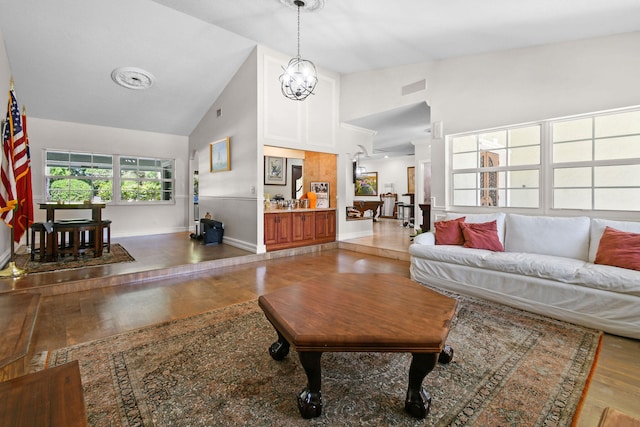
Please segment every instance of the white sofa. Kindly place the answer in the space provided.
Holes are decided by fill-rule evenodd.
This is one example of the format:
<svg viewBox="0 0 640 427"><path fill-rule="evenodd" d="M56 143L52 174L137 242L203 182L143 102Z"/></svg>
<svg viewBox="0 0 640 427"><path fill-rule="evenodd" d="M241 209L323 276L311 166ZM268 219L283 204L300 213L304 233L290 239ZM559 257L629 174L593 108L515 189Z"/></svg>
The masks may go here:
<svg viewBox="0 0 640 427"><path fill-rule="evenodd" d="M433 231L417 235L409 249L411 257L411 276L415 281L448 290L491 300L518 308L625 337L640 339L640 271L593 263L603 231L608 226L625 232L640 233L640 222L613 221L583 217L566 217L532 216L513 214L450 214L444 220L449 220L465 216L465 223L481 223L496 220L498 237L504 248L504 252L468 248L454 245L436 245Z"/></svg>

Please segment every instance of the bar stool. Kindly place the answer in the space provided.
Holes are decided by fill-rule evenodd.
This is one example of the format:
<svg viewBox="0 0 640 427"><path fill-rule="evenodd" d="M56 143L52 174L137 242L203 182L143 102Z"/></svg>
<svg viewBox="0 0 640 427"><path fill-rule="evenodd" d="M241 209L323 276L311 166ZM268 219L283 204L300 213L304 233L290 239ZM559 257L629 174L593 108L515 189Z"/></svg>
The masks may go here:
<svg viewBox="0 0 640 427"><path fill-rule="evenodd" d="M39 253L39 262L44 262L46 257L46 236L47 232L44 223L33 223L30 225L31 231L31 253L30 257L33 262L35 258L36 253ZM39 246L37 250L35 247L35 234L39 232Z"/></svg>

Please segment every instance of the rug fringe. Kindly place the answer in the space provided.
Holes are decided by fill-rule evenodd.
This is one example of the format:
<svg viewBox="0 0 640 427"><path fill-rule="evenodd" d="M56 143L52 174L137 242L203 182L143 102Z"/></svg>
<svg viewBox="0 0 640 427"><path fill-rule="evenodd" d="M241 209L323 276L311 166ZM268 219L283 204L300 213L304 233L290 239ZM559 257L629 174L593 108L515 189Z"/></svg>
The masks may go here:
<svg viewBox="0 0 640 427"><path fill-rule="evenodd" d="M601 333L599 339L598 344L592 365L579 401L574 414L573 421L572 419L571 427L576 427L589 389L595 372L597 363L599 359L600 354L604 337L604 333Z"/></svg>

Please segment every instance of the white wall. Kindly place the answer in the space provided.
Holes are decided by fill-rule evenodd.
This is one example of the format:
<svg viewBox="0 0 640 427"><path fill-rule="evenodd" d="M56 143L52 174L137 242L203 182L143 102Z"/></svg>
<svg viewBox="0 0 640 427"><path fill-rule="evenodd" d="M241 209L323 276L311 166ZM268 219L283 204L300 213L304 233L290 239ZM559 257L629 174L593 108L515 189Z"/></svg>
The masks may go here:
<svg viewBox="0 0 640 427"><path fill-rule="evenodd" d="M254 50L200 122L189 138L189 151L197 153L199 176L199 210L202 218L207 211L211 213L213 219L225 223L224 242L251 251L257 251L257 218L258 200L262 201L262 192L258 185L262 168L258 160L262 161L262 148L257 141L257 58ZM226 137L230 137L231 171L210 173L209 144ZM217 115L219 109L222 115Z"/></svg>
<svg viewBox="0 0 640 427"><path fill-rule="evenodd" d="M190 179L188 172L188 137L148 132L66 122L28 117L32 173L33 197L35 206L34 213L35 221L42 221L46 219L45 212L37 208L37 203L45 202L44 161L45 149L67 150L92 153L142 156L175 159L175 203L158 205L132 204L119 205L110 202L103 211L103 217L112 220L111 232L113 237L168 233L186 231L189 223L187 206L188 190ZM55 216L62 218L87 216L87 211L62 211Z"/></svg>
<svg viewBox="0 0 640 427"><path fill-rule="evenodd" d="M2 32L0 30L0 94L8 94L12 72L9 63L4 41ZM10 238L10 228L2 221L0 221L0 266L7 262L9 260L11 253ZM0 103L5 109L8 102L8 97L6 98L2 97L3 103ZM6 109L0 112L3 120L6 115ZM16 93L20 87L16 84Z"/></svg>
<svg viewBox="0 0 640 427"><path fill-rule="evenodd" d="M427 89L423 96L431 107L432 122L442 122L445 134L481 129L640 104L640 86L637 79L640 74L640 32L619 35L442 60L343 76L342 83L342 121L410 104L417 100L401 96L401 87L411 81L402 81L392 76L408 76L407 80L414 80L421 75L426 75ZM446 160L444 139L433 139L431 143L432 181L432 195L436 200L436 209L446 209ZM429 159L416 157L416 164ZM416 181L422 180L416 168Z"/></svg>

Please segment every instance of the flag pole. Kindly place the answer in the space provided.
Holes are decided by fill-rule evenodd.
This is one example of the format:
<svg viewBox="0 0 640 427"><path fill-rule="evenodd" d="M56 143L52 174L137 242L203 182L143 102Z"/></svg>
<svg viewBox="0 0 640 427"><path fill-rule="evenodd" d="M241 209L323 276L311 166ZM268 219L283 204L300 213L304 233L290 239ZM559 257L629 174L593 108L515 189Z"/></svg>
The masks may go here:
<svg viewBox="0 0 640 427"><path fill-rule="evenodd" d="M0 270L0 277L18 277L25 274L27 272L25 270L18 268L15 264L15 252L14 239L15 215L13 215L11 220L12 224L10 227L10 247L11 251L10 260L7 266L2 270ZM5 128L8 124L3 120L2 125L3 145L4 141ZM14 83L11 77L10 90L13 90Z"/></svg>

